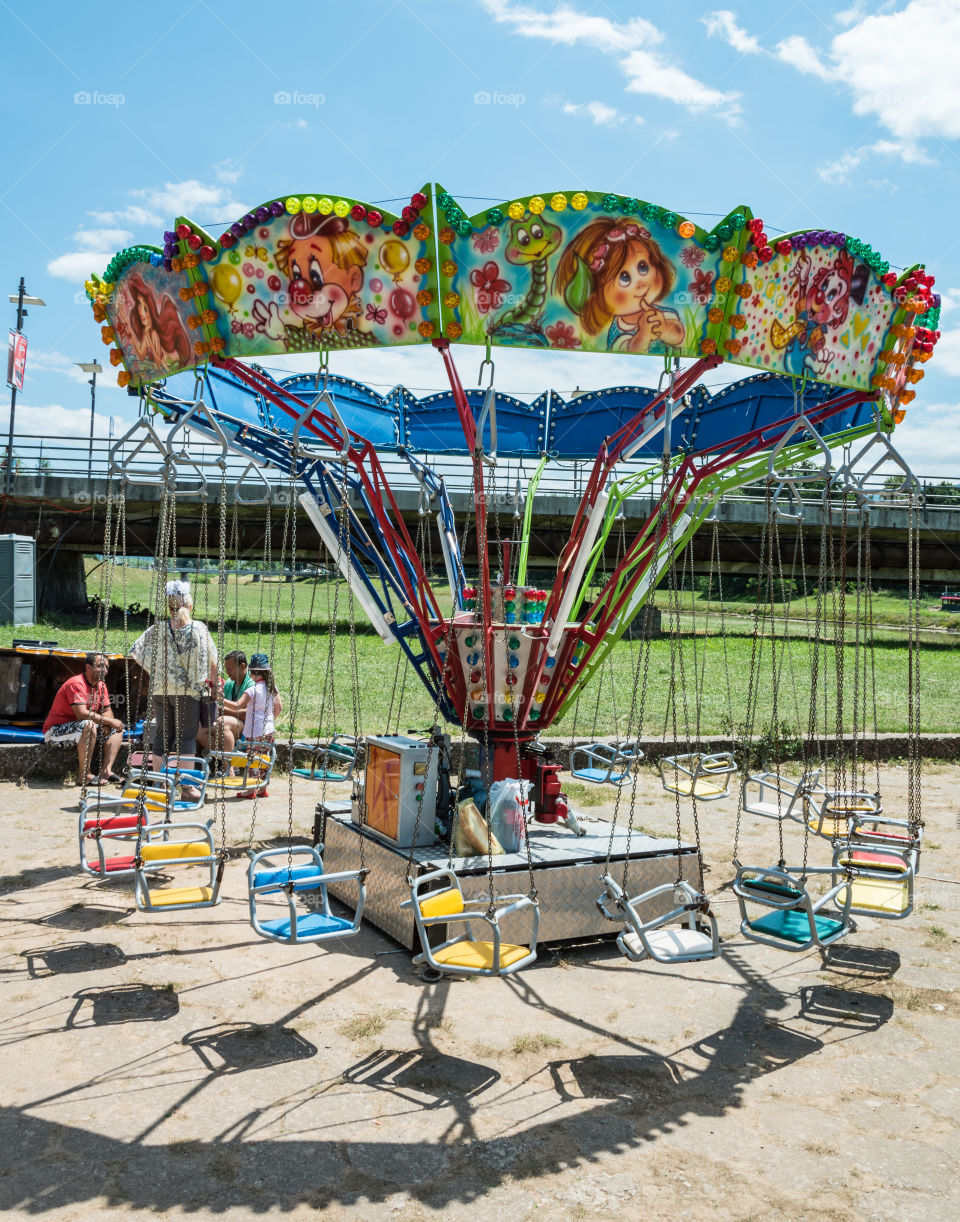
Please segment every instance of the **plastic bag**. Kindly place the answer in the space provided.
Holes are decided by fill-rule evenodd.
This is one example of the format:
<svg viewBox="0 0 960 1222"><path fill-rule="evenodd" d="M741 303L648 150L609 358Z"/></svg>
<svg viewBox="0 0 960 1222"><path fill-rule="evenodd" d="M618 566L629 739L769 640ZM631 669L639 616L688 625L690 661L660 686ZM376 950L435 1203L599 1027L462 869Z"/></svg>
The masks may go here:
<svg viewBox="0 0 960 1222"><path fill-rule="evenodd" d="M462 857L485 855L489 852L493 855L503 855L504 850L497 837L490 832L488 844L488 825L481 815L472 799L465 799L459 803L457 823L454 836L453 849L455 855Z"/></svg>
<svg viewBox="0 0 960 1222"><path fill-rule="evenodd" d="M526 833L525 819L529 809L528 798L529 782L507 779L495 782L490 786L487 809L491 829L504 847L504 851L509 853L520 852Z"/></svg>

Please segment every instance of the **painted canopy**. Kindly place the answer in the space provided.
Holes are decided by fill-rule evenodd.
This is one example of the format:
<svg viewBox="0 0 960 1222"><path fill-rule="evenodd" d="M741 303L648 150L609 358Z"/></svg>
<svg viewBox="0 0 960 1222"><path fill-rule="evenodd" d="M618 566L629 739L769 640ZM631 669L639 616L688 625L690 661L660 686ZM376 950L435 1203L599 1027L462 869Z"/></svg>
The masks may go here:
<svg viewBox="0 0 960 1222"><path fill-rule="evenodd" d="M924 267L897 273L866 244L843 233L816 229L771 239L747 206L736 207L709 231L666 208L628 196L576 191L521 197L468 216L449 192L429 184L397 216L365 202L334 195L289 195L249 211L216 239L183 217L164 235L164 247L134 247L116 255L102 277L93 276L86 286L121 385L142 386L213 360L440 342L691 357L715 354L750 369L799 377L860 391L879 390L895 410L911 400L938 337L939 298Z"/></svg>

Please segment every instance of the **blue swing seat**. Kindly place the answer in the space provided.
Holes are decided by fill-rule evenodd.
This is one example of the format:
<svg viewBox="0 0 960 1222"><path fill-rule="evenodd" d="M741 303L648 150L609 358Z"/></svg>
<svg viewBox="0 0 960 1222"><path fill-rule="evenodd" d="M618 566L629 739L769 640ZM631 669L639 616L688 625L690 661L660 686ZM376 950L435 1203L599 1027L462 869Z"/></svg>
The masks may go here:
<svg viewBox="0 0 960 1222"><path fill-rule="evenodd" d="M297 916L295 933L297 942L320 940L338 936L349 936L356 932L353 921L346 918L326 915L320 912L312 912ZM261 921L260 927L266 935L278 940L288 942L293 940L293 930L290 917Z"/></svg>
<svg viewBox="0 0 960 1222"><path fill-rule="evenodd" d="M807 913L793 909L773 912L749 922L750 929L776 938L799 944L809 944L811 937L810 921ZM813 920L820 943L825 943L834 938L843 928L843 922L829 917L815 914Z"/></svg>
<svg viewBox="0 0 960 1222"><path fill-rule="evenodd" d="M288 944L323 941L357 934L360 930L366 892L365 887L366 869L326 874L319 848L296 845L287 849L268 849L253 856L248 869L249 906L251 925L257 934L270 940ZM358 892L353 918L338 917L330 908L329 885L347 883L356 884ZM271 902L261 903L269 896L278 897L282 892L286 909L285 915L270 916ZM297 907L297 895L315 897L315 908L311 910ZM283 912L283 905L273 904L272 912ZM307 864L293 865L294 859L306 860Z"/></svg>

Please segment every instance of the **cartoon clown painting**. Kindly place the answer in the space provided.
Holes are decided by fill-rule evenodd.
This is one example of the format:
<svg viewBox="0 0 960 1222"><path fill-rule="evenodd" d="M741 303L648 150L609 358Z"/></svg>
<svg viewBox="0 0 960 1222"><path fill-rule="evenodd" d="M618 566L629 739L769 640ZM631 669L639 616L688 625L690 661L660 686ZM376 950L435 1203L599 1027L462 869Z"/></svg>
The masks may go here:
<svg viewBox="0 0 960 1222"><path fill-rule="evenodd" d="M836 354L827 347L829 333L838 329L846 322L852 301L858 305L863 303L869 279L869 270L864 264L856 265L847 250L841 250L832 262L821 266L814 272L810 256L803 252L789 272L795 304L794 321L786 327L776 319L771 325L770 340L774 350L781 352L785 372L795 375L824 376Z"/></svg>
<svg viewBox="0 0 960 1222"><path fill-rule="evenodd" d="M288 236L278 240L276 248L276 265L288 282L286 287L287 307L301 322L285 322L277 302L255 302L252 311L256 331L275 341L282 341L288 351L296 351L365 346L376 342L373 336L361 330L358 324L361 313L360 293L363 287L368 248L345 219L334 215L307 214L301 212L291 219Z"/></svg>

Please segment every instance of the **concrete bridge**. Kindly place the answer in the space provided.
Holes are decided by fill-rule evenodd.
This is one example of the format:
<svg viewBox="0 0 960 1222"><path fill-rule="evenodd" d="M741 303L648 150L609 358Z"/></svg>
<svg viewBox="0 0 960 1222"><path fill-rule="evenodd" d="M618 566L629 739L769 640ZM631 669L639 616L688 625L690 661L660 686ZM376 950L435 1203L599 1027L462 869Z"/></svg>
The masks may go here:
<svg viewBox="0 0 960 1222"><path fill-rule="evenodd" d="M46 612L85 604L82 556L104 552L104 528L109 488L103 462L76 462L74 470L21 468L12 475L10 495L0 505L0 531L36 537L39 609ZM279 563L289 493L281 473L269 472L271 505L247 503L254 490L248 479L239 483L241 465L227 482L228 539L237 536L239 564L261 561L269 527L271 556ZM535 496L530 554L531 577L549 573L564 542L589 469L588 463L557 464ZM724 574L755 575L759 570L762 533L767 514L762 490L747 491L723 500L717 511L720 567ZM931 586L960 583L960 503L956 506L929 505L919 512L918 548L921 580ZM907 580L908 510L895 505L878 505L871 513L870 555L873 578L878 581ZM126 551L129 556L151 556L155 552L161 492L156 486L133 484L126 489ZM820 505L814 500L804 503L802 521L780 520L779 529L784 566L790 566L798 530L802 535L804 564L810 577L818 571L822 520ZM498 472L494 494L503 540L513 537L516 509L532 470L514 462ZM415 539L420 505L419 492L404 461L389 455L383 460L399 508ZM192 495L177 500L178 554L194 556L201 547L202 496ZM447 478L460 531L473 513L468 480L462 463ZM207 554L216 563L220 493L219 482L210 482L206 499ZM320 540L304 512L297 511L298 555L304 560L321 557ZM654 500L640 496L625 503L625 532L629 543L653 508ZM692 570L702 575L709 570L713 529L706 527L693 539ZM847 531L846 567L849 577L856 574L857 531L852 518ZM834 512L834 569L839 565L840 515ZM619 538L611 536L607 563L614 565ZM475 543L469 528L466 543L467 567ZM433 554L439 564L440 547L433 527Z"/></svg>

